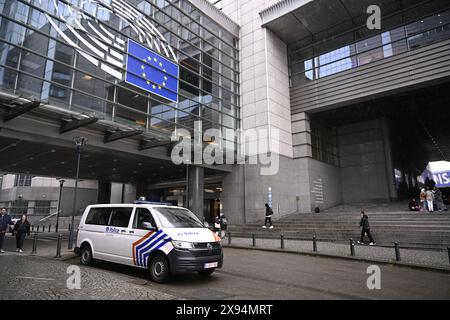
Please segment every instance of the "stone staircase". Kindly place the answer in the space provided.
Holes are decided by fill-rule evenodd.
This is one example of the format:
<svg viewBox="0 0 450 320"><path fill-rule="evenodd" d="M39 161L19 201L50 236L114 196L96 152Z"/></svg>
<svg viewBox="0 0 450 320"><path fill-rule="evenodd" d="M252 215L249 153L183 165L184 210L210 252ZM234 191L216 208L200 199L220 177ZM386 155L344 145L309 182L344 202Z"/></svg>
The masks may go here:
<svg viewBox="0 0 450 320"><path fill-rule="evenodd" d="M361 230L359 226L360 217L359 212L344 212L344 209L318 213L295 213L273 220L274 229L262 229L263 221L241 225L230 225L227 230L235 237L250 237L254 234L258 238L279 238L282 233L286 239L312 239L314 233L319 241L342 242L348 242L350 238L359 240ZM443 249L450 245L450 211L439 213L429 213L402 211L383 211L381 212L369 212L369 219L372 233L378 245L392 246L394 242L399 242L402 247L429 248Z"/></svg>

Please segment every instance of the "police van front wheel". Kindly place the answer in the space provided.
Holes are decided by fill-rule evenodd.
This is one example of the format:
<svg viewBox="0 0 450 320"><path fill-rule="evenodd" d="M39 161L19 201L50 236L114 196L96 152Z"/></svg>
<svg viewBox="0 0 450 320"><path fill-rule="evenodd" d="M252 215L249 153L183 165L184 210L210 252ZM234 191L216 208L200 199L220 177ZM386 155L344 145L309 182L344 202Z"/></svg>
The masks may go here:
<svg viewBox="0 0 450 320"><path fill-rule="evenodd" d="M169 264L167 258L161 254L158 254L152 258L150 265L150 276L152 280L158 283L163 283L167 281L170 275Z"/></svg>

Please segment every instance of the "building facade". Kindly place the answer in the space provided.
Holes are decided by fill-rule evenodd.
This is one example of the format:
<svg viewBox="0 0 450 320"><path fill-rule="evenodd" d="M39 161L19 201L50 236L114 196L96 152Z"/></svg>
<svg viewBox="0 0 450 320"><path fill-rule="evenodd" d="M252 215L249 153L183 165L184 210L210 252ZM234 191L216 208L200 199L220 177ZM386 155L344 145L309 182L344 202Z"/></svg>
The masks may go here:
<svg viewBox="0 0 450 320"><path fill-rule="evenodd" d="M0 132L0 147L12 156L0 160L0 171L7 173L29 172L37 175L74 178L73 137L82 135L89 139L80 161L82 179L97 181L96 200L118 202L141 196L186 206L209 221L222 209L232 223L247 223L263 219L265 202L272 204L276 217L297 212L310 212L346 203L391 201L404 197L417 186L416 176L430 160L442 160L450 143L443 124L448 113L443 108L449 100L446 87L450 76L450 18L448 2L443 0L253 0L99 0L95 1L9 0L0 2L0 95L4 116ZM173 163L174 137L203 133L210 128L222 132L221 146L244 159L244 163ZM139 58L130 49L130 43L135 43L156 60L144 57L140 70L132 72L130 60ZM278 160L276 173L260 174L267 164L250 161L262 154ZM216 139L203 139L199 144L205 148L217 144ZM168 74L162 63L176 66L177 73ZM378 19L381 28L368 26L369 19ZM176 79L176 86L169 89L167 77ZM129 80L130 75L139 78L141 86ZM246 135L251 129L263 134ZM224 134L227 130L238 133L231 136ZM161 74L159 81L151 74Z"/></svg>

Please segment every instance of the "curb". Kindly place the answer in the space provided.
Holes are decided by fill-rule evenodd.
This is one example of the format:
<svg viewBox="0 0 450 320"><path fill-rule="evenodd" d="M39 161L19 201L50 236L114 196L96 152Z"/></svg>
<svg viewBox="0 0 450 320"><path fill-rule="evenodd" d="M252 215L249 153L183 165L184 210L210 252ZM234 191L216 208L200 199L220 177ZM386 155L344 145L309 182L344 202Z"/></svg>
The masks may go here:
<svg viewBox="0 0 450 320"><path fill-rule="evenodd" d="M265 248L251 247L242 246L236 245L229 245L227 244L222 246L225 248L239 249L248 250L252 250L272 252L293 254L335 259L350 260L355 261L372 263L376 263L401 267L416 269L428 271L446 273L450 273L450 266L449 268L434 266L429 266L417 264L403 262L391 261L376 259L372 259L360 257L345 256L314 252L296 251L284 249Z"/></svg>

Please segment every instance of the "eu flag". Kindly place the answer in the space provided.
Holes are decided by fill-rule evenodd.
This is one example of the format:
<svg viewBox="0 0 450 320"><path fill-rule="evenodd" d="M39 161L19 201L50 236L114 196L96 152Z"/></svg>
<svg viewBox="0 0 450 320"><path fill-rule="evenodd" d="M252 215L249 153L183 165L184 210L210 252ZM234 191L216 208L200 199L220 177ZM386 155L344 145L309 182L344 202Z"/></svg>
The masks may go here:
<svg viewBox="0 0 450 320"><path fill-rule="evenodd" d="M176 102L178 101L178 89L179 85L178 80L179 70L179 66L175 63L164 57L149 50L143 46L129 39L128 42L126 72L125 81L142 89L170 100Z"/></svg>

